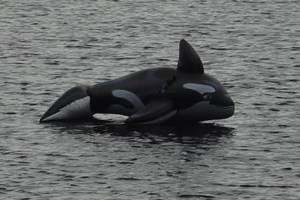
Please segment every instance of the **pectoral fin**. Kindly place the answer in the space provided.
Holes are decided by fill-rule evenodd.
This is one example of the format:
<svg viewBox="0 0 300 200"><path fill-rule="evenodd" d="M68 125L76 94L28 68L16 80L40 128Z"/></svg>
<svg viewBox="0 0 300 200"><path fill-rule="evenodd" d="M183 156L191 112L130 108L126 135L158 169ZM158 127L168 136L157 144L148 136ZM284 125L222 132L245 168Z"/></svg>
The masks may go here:
<svg viewBox="0 0 300 200"><path fill-rule="evenodd" d="M161 97L162 98L157 98L152 100L142 109L125 120L125 123L141 123L152 124L165 122L173 117L177 114L177 110L173 110L173 102L169 99Z"/></svg>

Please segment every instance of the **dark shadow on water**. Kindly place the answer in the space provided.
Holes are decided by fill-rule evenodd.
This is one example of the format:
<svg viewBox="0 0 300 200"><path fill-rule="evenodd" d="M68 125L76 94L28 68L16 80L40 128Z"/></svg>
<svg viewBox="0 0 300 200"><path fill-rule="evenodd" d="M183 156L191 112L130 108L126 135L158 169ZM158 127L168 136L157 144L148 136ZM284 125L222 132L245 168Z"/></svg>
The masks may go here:
<svg viewBox="0 0 300 200"><path fill-rule="evenodd" d="M120 121L92 120L94 121L76 122L54 122L45 124L46 127L54 129L55 133L66 133L71 134L92 135L92 136L99 135L109 135L113 137L121 137L136 138L152 140L148 143L156 143L169 142L198 144L205 143L218 143L219 138L224 137L231 138L235 129L230 127L226 127L213 123L180 124L170 124L148 125L128 125Z"/></svg>

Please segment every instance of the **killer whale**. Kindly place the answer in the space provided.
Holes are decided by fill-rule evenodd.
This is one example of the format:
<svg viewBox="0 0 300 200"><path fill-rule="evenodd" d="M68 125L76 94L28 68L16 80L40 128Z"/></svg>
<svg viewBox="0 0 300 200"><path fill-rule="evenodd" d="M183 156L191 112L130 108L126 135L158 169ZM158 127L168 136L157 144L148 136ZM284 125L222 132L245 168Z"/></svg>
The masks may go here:
<svg viewBox="0 0 300 200"><path fill-rule="evenodd" d="M39 122L44 122L64 120L74 120L88 118L92 117L96 113L105 113L120 114L128 116L124 123L160 123L168 121L196 122L208 120L228 118L233 115L235 110L234 103L226 90L217 79L205 73L201 59L193 48L186 40L182 39L179 45L179 56L177 68L152 68L139 71L107 82L99 83L93 86L87 85L81 85L70 89L54 102L41 118Z"/></svg>

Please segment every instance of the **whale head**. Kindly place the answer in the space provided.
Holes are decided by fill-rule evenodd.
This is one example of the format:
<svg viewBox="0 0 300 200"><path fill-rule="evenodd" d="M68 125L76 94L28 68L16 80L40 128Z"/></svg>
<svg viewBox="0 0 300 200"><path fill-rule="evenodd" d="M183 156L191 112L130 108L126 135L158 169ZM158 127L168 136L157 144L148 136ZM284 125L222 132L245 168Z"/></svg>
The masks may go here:
<svg viewBox="0 0 300 200"><path fill-rule="evenodd" d="M204 73L204 68L202 62L200 58L196 52L190 44L184 40L180 41L179 59L177 69L180 80L178 80L179 84L183 90L181 96L181 101L185 101L189 106L178 110L177 118L181 120L198 121L210 120L215 119L222 119L227 118L233 115L235 109L233 101L226 90L220 82L216 79L208 74Z"/></svg>
<svg viewBox="0 0 300 200"><path fill-rule="evenodd" d="M201 121L217 119L224 119L232 116L235 110L234 103L230 96L224 87L215 79L213 77L203 73L201 81L190 81L182 84L182 88L184 89L183 94L186 103L188 103L189 107L185 107L182 109L178 109L178 113L177 118L184 121Z"/></svg>
<svg viewBox="0 0 300 200"><path fill-rule="evenodd" d="M157 95L155 95L145 107L136 113L130 116L125 122L128 123L160 123L168 121L191 122L196 122L208 120L228 118L234 114L234 104L226 89L222 86L220 82L213 77L205 73L201 59L189 43L182 39L180 43L178 64L177 69L169 74L165 74L165 78L169 77L161 87Z"/></svg>

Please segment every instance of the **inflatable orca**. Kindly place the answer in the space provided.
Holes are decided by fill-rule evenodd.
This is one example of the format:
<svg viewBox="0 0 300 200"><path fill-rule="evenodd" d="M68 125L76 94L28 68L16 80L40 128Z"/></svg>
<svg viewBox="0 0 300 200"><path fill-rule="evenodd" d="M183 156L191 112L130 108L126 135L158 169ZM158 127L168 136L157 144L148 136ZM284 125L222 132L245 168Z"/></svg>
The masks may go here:
<svg viewBox="0 0 300 200"><path fill-rule="evenodd" d="M92 117L96 113L105 113L120 114L130 116L124 121L127 123L159 123L171 120L189 122L197 122L207 120L228 118L234 114L234 103L223 86L214 78L204 73L203 65L198 55L189 43L183 39L180 41L179 58L177 69L169 68L154 68L142 70L117 79L91 86L85 85L75 87L69 90L60 97L48 110L41 118L39 122L44 122L60 120L72 120Z"/></svg>

